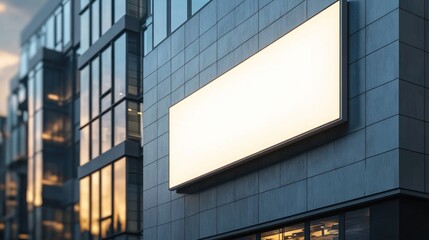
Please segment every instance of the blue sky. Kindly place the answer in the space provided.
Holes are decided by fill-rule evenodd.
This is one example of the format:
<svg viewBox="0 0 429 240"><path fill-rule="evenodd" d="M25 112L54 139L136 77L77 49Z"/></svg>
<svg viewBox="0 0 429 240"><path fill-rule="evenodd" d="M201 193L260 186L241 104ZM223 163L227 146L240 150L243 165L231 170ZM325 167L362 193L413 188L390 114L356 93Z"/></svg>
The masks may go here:
<svg viewBox="0 0 429 240"><path fill-rule="evenodd" d="M17 72L19 61L20 32L34 15L47 0L0 0L0 115L5 115L6 113L8 89L9 89L8 85L9 81Z"/></svg>

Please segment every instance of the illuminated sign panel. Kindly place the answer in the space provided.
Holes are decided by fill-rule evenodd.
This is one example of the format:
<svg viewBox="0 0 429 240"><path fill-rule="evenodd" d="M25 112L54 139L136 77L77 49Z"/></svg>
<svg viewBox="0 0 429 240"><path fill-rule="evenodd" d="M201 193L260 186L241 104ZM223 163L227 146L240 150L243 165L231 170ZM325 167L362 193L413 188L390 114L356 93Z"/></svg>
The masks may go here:
<svg viewBox="0 0 429 240"><path fill-rule="evenodd" d="M345 70L341 48L344 43L341 8L343 3L336 2L320 13L194 93L171 107L169 111L169 171L170 189L174 189L228 167L257 156L267 151L281 146L320 130L337 124L345 120L346 111L343 102L345 98Z"/></svg>

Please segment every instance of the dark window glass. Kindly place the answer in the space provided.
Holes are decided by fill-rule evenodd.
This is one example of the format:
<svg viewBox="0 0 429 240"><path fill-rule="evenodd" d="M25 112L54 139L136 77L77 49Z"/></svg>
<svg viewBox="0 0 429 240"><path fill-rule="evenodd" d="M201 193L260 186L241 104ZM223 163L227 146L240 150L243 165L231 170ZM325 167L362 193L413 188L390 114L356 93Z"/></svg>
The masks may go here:
<svg viewBox="0 0 429 240"><path fill-rule="evenodd" d="M102 9L101 13L102 17L101 19L102 29L101 27L102 32L101 33L102 35L111 27L112 23L112 4L111 0L102 0L101 3L101 9Z"/></svg>
<svg viewBox="0 0 429 240"><path fill-rule="evenodd" d="M127 194L126 187L126 159L122 158L114 163L114 192L115 190L114 199L114 229L116 233L125 231L126 227L126 198Z"/></svg>
<svg viewBox="0 0 429 240"><path fill-rule="evenodd" d="M365 209L355 210L357 211L347 212L345 215L345 239L350 240L369 240L370 238L370 209L368 208L363 208Z"/></svg>
<svg viewBox="0 0 429 240"><path fill-rule="evenodd" d="M81 14L80 19L80 34L81 38L80 43L80 52L81 54L85 52L88 49L90 41L89 29L90 19L89 9L86 10Z"/></svg>
<svg viewBox="0 0 429 240"><path fill-rule="evenodd" d="M167 0L158 0L154 1L154 46L158 45L162 40L166 38L167 34Z"/></svg>
<svg viewBox="0 0 429 240"><path fill-rule="evenodd" d="M80 125L82 126L86 124L89 120L89 105L90 101L89 94L90 83L89 78L89 67L87 66L80 71L80 112L81 116L80 117Z"/></svg>
<svg viewBox="0 0 429 240"><path fill-rule="evenodd" d="M89 239L90 215L90 186L89 177L86 177L80 180L80 210L79 214L80 218L80 239L84 240Z"/></svg>
<svg viewBox="0 0 429 240"><path fill-rule="evenodd" d="M111 113L110 111L103 115L102 114L101 123L101 153L103 153L109 150L112 146L112 130L111 117Z"/></svg>
<svg viewBox="0 0 429 240"><path fill-rule="evenodd" d="M117 22L120 18L124 16L126 12L126 1L124 0L115 0L114 5L115 3L114 10L114 22Z"/></svg>
<svg viewBox="0 0 429 240"><path fill-rule="evenodd" d="M135 102L129 102L128 105L127 113L128 123L128 136L129 136L136 139L140 139L140 126L141 112L139 108L139 104Z"/></svg>
<svg viewBox="0 0 429 240"><path fill-rule="evenodd" d="M81 166L85 164L89 161L89 151L90 137L90 133L89 129L90 129L89 125L80 130L80 164Z"/></svg>
<svg viewBox="0 0 429 240"><path fill-rule="evenodd" d="M188 7L187 4L188 0L175 0L171 1L171 32L172 32L185 22L187 19L187 11Z"/></svg>
<svg viewBox="0 0 429 240"><path fill-rule="evenodd" d="M192 0L192 14L194 14L206 4L211 0Z"/></svg>
<svg viewBox="0 0 429 240"><path fill-rule="evenodd" d="M103 51L102 56L102 65L101 78L102 76L101 87L102 93L104 93L110 89L111 88L112 76L112 72L111 70L112 66L112 62L111 58L112 58L111 48L109 46L107 49Z"/></svg>
<svg viewBox="0 0 429 240"><path fill-rule="evenodd" d="M100 111L99 104L99 91L100 87L99 84L100 80L99 65L99 59L97 56L91 63L91 97L92 107L91 116L92 118L97 117Z"/></svg>
<svg viewBox="0 0 429 240"><path fill-rule="evenodd" d="M99 146L100 139L99 134L99 120L97 119L91 123L91 145L92 143L91 150L91 159L93 159L99 156L99 151L100 153Z"/></svg>
<svg viewBox="0 0 429 240"><path fill-rule="evenodd" d="M318 220L310 222L310 232L311 240L338 240L339 238L339 221L337 216L333 217Z"/></svg>
<svg viewBox="0 0 429 240"><path fill-rule="evenodd" d="M64 45L68 44L70 42L71 38L71 6L70 1L66 1L63 6L64 16Z"/></svg>
<svg viewBox="0 0 429 240"><path fill-rule="evenodd" d="M100 34L99 19L100 19L99 12L99 1L97 0L93 2L91 6L91 28L92 26L91 33L91 43L94 44L99 38Z"/></svg>
<svg viewBox="0 0 429 240"><path fill-rule="evenodd" d="M115 107L114 112L114 139L114 145L116 145L126 140L126 101L124 101Z"/></svg>
<svg viewBox="0 0 429 240"><path fill-rule="evenodd" d="M124 33L120 38L115 41L114 46L114 102L116 102L124 97L125 97L126 85L126 53L127 55L126 48L126 36Z"/></svg>

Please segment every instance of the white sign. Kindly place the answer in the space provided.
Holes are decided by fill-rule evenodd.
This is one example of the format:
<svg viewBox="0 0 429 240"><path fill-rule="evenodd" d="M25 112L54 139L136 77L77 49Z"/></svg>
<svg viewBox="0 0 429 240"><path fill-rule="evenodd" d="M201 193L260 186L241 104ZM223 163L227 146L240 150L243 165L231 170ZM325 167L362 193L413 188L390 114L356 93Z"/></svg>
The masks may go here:
<svg viewBox="0 0 429 240"><path fill-rule="evenodd" d="M341 36L341 2L337 2L265 48L170 108L169 113L169 188L174 189L223 169L241 162L330 126L337 124L345 120L344 96L342 79Z"/></svg>

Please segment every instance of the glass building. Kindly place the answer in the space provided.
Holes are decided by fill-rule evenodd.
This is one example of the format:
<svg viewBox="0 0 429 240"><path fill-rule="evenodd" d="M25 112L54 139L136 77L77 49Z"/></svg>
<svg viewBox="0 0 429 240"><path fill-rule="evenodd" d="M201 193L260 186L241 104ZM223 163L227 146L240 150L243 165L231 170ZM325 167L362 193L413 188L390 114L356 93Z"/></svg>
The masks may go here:
<svg viewBox="0 0 429 240"><path fill-rule="evenodd" d="M429 189L428 146L428 77L427 70L429 5L423 0L383 1L379 0L49 0L21 33L20 71L11 81L8 102L8 116L0 121L0 239L63 239L78 240L119 239L172 239L311 240L426 239ZM279 143L255 150L265 139L256 135L255 129L271 138L282 131L299 131L301 126L326 116L319 93L328 93L330 78L319 82L303 77L313 73L315 79L326 73L335 66L339 94L326 94L339 101L340 118L296 135ZM328 25L334 23L338 52L338 64L332 67L331 54L315 55L333 43L324 39L329 33L309 26L322 16L330 16ZM275 89L272 79L287 83L289 88L304 85L308 91L298 92L288 89ZM294 54L274 57L273 46L280 46ZM292 105L297 111L283 121L282 114ZM248 148L251 153L242 158L234 154ZM314 55L321 58L320 64L313 64ZM266 116L270 116L266 122L253 123ZM258 104L272 98L273 102L262 106ZM309 111L305 107L310 103L317 107ZM213 104L206 97L218 96ZM236 113L247 114L245 119L237 117ZM236 134L244 126L250 127L246 131ZM303 46L309 38L315 43ZM255 68L263 75L252 75ZM187 157L177 158L178 152Z"/></svg>

